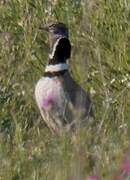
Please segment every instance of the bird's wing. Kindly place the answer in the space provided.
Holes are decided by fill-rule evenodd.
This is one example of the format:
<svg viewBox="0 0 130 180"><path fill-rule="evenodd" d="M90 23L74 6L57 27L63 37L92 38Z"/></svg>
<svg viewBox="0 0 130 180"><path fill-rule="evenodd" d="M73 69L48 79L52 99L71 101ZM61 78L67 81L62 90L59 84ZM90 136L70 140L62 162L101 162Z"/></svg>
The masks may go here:
<svg viewBox="0 0 130 180"><path fill-rule="evenodd" d="M41 108L41 113L43 118L47 124L49 128L57 134L62 134L63 131L66 127L66 129L69 128L71 123L72 123L73 119L73 107L71 103L71 102L68 97L61 96L63 101L60 107L57 102L50 102L50 104L48 104L48 107L51 109L46 110L43 108Z"/></svg>

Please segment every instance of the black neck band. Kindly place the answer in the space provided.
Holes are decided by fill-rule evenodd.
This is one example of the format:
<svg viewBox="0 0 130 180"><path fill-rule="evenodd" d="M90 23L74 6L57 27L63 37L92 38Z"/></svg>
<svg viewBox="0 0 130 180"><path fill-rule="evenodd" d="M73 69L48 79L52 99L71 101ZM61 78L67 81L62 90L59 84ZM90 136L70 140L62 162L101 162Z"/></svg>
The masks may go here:
<svg viewBox="0 0 130 180"><path fill-rule="evenodd" d="M62 76L69 70L60 70L62 71L52 72L45 72L43 76L46 77L51 77L49 78L57 76Z"/></svg>
<svg viewBox="0 0 130 180"><path fill-rule="evenodd" d="M60 58L60 59L53 57L53 59L50 59L49 57L48 63L49 61L48 65L54 65L62 63L66 63L66 59L64 58Z"/></svg>

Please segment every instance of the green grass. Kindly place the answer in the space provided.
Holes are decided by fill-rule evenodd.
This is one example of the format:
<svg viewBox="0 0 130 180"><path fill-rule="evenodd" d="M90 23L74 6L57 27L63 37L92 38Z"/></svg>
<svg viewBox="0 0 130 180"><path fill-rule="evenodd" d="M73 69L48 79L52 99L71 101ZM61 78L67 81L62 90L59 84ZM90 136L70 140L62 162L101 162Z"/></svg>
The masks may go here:
<svg viewBox="0 0 130 180"><path fill-rule="evenodd" d="M93 0L65 0L46 1L44 0L1 0L0 3L0 111L0 180L52 180L86 180L87 176L96 175L105 180L111 180L116 173L124 156L125 151L129 147L130 125L130 88L127 83L130 82L130 4L129 0L101 0L97 1ZM66 23L70 29L70 37L72 44L72 56L70 62L72 75L91 95L95 117L93 121L89 122L83 127L74 133L69 132L61 137L57 137L51 134L51 133L44 123L37 108L34 97L34 90L37 80L43 75L45 64L47 63L48 49L48 41L47 34L39 30L40 25L53 20L57 20ZM124 178L129 180L130 176Z"/></svg>

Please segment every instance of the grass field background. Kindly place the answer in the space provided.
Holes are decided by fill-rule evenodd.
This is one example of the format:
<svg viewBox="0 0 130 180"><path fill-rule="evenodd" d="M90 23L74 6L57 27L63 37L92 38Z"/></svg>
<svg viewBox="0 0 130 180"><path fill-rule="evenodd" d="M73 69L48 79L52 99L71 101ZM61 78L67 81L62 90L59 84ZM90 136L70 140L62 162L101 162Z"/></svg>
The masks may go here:
<svg viewBox="0 0 130 180"><path fill-rule="evenodd" d="M89 176L97 176L104 180L110 180L117 174L124 155L129 146L130 126L130 29L130 0L65 0L5 0L1 0L0 3L0 180L87 180ZM70 60L71 72L72 76L89 92L92 99L95 116L93 121L86 123L86 125L74 133L68 133L60 137L53 136L43 121L37 108L34 97L34 91L35 85L39 78L43 75L45 66L48 58L48 38L46 33L39 30L39 26L48 22L57 20L66 23L70 30L70 37L72 45L72 55ZM129 174L125 174L124 179L130 179ZM130 152L126 155L130 158Z"/></svg>

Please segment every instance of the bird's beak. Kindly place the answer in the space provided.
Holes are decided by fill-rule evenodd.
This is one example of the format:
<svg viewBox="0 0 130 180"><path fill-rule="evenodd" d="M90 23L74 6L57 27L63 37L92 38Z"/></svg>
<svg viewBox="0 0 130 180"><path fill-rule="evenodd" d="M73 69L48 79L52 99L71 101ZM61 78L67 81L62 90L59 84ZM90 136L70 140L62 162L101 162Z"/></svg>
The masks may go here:
<svg viewBox="0 0 130 180"><path fill-rule="evenodd" d="M40 25L39 30L43 30L49 32L49 28L48 25Z"/></svg>

